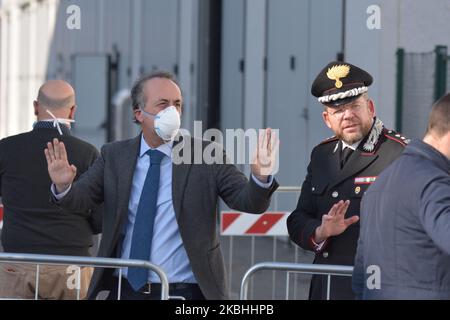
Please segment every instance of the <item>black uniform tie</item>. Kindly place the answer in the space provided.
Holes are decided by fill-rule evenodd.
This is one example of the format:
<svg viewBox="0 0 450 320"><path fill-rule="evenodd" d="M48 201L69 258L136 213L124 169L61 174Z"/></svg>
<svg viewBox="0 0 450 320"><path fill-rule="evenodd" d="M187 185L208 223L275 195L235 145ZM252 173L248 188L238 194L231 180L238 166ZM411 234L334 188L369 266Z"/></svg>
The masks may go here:
<svg viewBox="0 0 450 320"><path fill-rule="evenodd" d="M342 169L349 158L353 152L354 150L348 147L345 147L341 154L341 169Z"/></svg>

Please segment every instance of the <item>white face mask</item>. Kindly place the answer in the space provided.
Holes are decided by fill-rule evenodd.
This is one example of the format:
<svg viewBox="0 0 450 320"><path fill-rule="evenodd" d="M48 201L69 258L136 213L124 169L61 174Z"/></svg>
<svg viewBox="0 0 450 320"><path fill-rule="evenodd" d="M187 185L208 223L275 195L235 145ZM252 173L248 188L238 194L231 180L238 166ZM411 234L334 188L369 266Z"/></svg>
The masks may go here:
<svg viewBox="0 0 450 320"><path fill-rule="evenodd" d="M172 141L176 136L180 128L181 124L181 120L180 115L175 106L169 106L155 115L146 111L142 109L140 110L145 114L154 117L154 127L157 134L162 140L167 141Z"/></svg>
<svg viewBox="0 0 450 320"><path fill-rule="evenodd" d="M53 126L56 127L60 135L63 135L60 125L61 124L67 125L70 129L70 124L75 122L75 120L70 119L66 119L56 118L47 108L46 112L54 119L52 120L43 120L53 122Z"/></svg>

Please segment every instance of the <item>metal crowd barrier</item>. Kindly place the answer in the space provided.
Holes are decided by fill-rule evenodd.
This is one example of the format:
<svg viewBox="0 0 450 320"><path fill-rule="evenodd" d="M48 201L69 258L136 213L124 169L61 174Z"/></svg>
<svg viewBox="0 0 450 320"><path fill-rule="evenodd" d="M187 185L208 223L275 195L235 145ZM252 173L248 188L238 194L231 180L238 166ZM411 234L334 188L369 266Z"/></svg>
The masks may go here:
<svg viewBox="0 0 450 320"><path fill-rule="evenodd" d="M327 300L330 300L330 290L331 276L351 276L353 271L353 266L333 265L303 264L291 263L263 262L264 263L259 263L251 267L245 274L241 283L240 300L247 300L248 296L248 288L250 279L256 272L265 270L282 271L287 271L286 284L286 300L288 300L289 292L289 277L290 273L312 274L323 275L327 275Z"/></svg>
<svg viewBox="0 0 450 320"><path fill-rule="evenodd" d="M275 211L280 210L280 201L278 197L281 194L292 194L295 198L293 203L296 203L301 190L301 186L281 186L274 192L271 208ZM233 283L238 284L236 283L240 278L239 274L236 276L233 271L234 244L235 236L221 236L229 238L229 243L227 267L229 272L228 283L230 290L229 294L232 294ZM283 237L277 236L264 236L272 238L272 253L273 261L277 261L278 257L278 241ZM256 241L256 237L251 235L250 260L250 265L255 265ZM299 250L303 250L296 245L293 247L294 253L294 261L297 263L299 259ZM275 300L275 270L272 275L272 300ZM294 205L284 209L294 210L295 206ZM294 296L296 299L297 293L297 288L294 288ZM252 294L253 292L253 280L250 284ZM288 238L287 232L284 238ZM235 277L237 281L234 283Z"/></svg>
<svg viewBox="0 0 450 320"><path fill-rule="evenodd" d="M120 300L121 291L122 269L124 267L136 267L149 269L157 274L161 281L161 300L169 300L169 285L167 276L161 268L147 261L139 260L129 260L110 258L103 258L68 256L45 255L29 254L5 253L0 253L0 263L9 262L7 263L30 264L36 264L36 279L35 300L38 300L39 286L39 266L42 265L70 265L91 267L114 268L119 269L118 284L118 300ZM77 300L79 300L80 290L79 285L77 288ZM81 272L78 272L78 283L80 283Z"/></svg>
<svg viewBox="0 0 450 320"><path fill-rule="evenodd" d="M298 199L301 192L301 186L281 186L276 190L276 194L273 198L273 204L275 209L279 209L279 195L289 193L287 194L292 194L296 196L296 200ZM277 242L278 238L274 236L273 241L273 262L277 262ZM294 262L297 263L299 262L299 250L303 250L298 246L294 244ZM275 298L275 283L276 281L275 270L272 274L272 300L276 299ZM294 299L298 298L297 297L297 286L294 287ZM296 207L291 207L290 210L293 211ZM297 280L297 277L294 278Z"/></svg>

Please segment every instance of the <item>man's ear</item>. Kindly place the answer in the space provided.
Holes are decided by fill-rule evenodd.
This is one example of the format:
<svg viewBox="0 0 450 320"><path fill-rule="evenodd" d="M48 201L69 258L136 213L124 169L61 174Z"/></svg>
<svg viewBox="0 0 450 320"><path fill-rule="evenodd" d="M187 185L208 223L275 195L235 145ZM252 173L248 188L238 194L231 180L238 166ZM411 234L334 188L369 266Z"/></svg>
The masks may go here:
<svg viewBox="0 0 450 320"><path fill-rule="evenodd" d="M77 107L75 104L74 106L73 106L70 108L69 119L74 120Z"/></svg>
<svg viewBox="0 0 450 320"><path fill-rule="evenodd" d="M143 118L144 116L139 108L135 109L134 110L134 116L136 120L138 123L142 123L144 119Z"/></svg>
<svg viewBox="0 0 450 320"><path fill-rule="evenodd" d="M450 131L443 136L444 146L446 146L447 149L444 152L445 156L450 160Z"/></svg>
<svg viewBox="0 0 450 320"><path fill-rule="evenodd" d="M332 129L331 124L329 119L329 115L330 116L328 112L324 111L323 110L322 115L323 119L328 128Z"/></svg>
<svg viewBox="0 0 450 320"><path fill-rule="evenodd" d="M372 99L369 99L368 102L368 106L369 110L373 116L376 116L375 105Z"/></svg>
<svg viewBox="0 0 450 320"><path fill-rule="evenodd" d="M36 101L33 101L34 115L37 116L38 116L39 112L38 109L39 105L38 101L34 100Z"/></svg>

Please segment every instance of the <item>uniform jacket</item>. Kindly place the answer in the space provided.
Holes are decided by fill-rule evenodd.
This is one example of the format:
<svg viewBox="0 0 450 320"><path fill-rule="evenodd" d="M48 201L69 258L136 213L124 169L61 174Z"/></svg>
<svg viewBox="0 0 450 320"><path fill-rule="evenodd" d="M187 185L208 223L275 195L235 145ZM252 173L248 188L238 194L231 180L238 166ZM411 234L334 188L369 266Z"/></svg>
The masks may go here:
<svg viewBox="0 0 450 320"><path fill-rule="evenodd" d="M315 147L312 152L310 162L296 209L292 212L287 221L290 238L303 249L315 251L311 239L316 229L321 223L321 217L329 211L334 204L341 200L350 200L350 204L345 217L359 215L361 198L379 174L400 155L404 148L406 139L396 132L386 129L378 119L376 119L371 131L349 158L341 171L340 166L340 158L342 143L335 137L327 140ZM330 237L320 251L316 251L314 263L319 264L353 265L359 233L359 223L355 223L338 236ZM353 299L350 277L332 277L331 284L331 299ZM313 276L310 291L310 299L326 299L326 276Z"/></svg>

